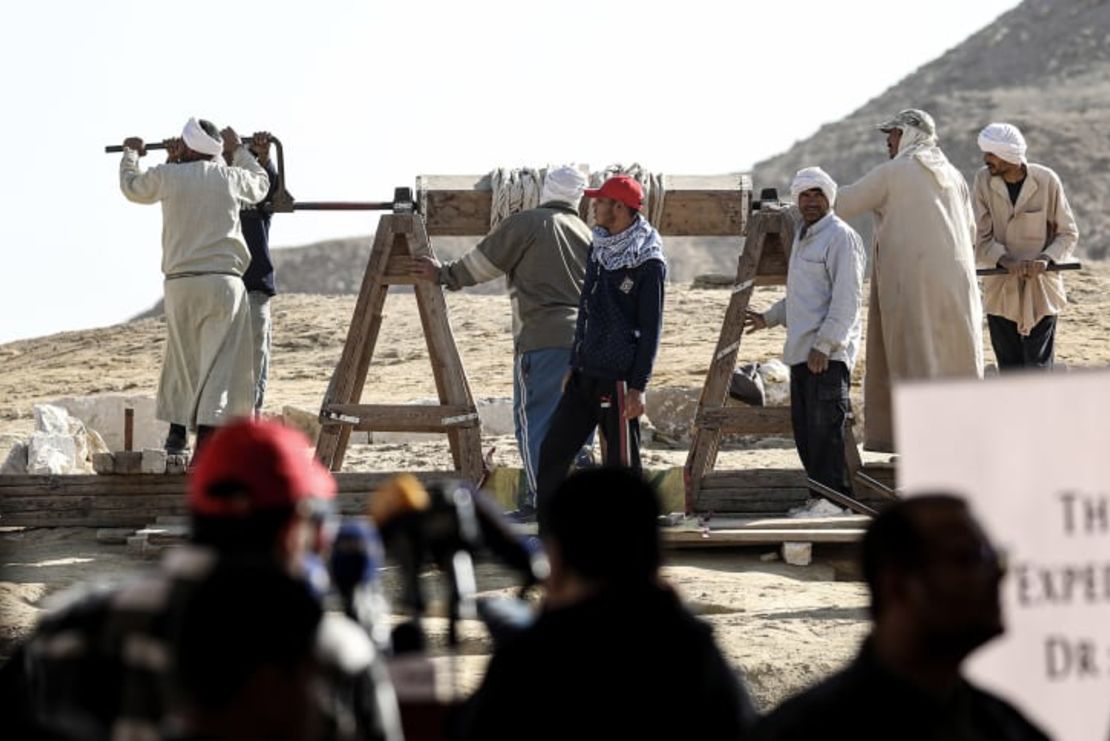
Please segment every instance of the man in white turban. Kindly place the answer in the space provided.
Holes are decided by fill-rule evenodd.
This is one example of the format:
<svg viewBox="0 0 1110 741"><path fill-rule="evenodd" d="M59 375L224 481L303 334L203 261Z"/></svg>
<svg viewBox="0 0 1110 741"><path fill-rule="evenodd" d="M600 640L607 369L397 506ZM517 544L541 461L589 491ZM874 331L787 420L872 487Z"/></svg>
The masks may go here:
<svg viewBox="0 0 1110 741"><path fill-rule="evenodd" d="M506 276L512 308L514 347L514 413L515 431L528 486L519 503L518 519L533 519L540 449L562 394L561 382L569 364L591 235L590 229L580 217L577 209L588 179L580 168L566 164L548 171L544 180L540 206L513 214L499 223L491 233L459 259L442 264L433 258L417 258L412 265L413 276L456 290Z"/></svg>
<svg viewBox="0 0 1110 741"><path fill-rule="evenodd" d="M793 431L798 452L807 476L837 491L852 494L845 463L844 430L850 408L850 377L860 346L862 287L866 257L860 235L830 210L837 199L837 185L820 167L810 167L797 172L790 189L804 222L794 238L787 276L786 296L762 314L748 310L745 322L751 332L770 326L785 325L788 331L782 359L791 369L791 406Z"/></svg>
<svg viewBox="0 0 1110 741"><path fill-rule="evenodd" d="M991 123L980 132L977 143L984 154L984 167L976 173L973 189L973 203L977 224L977 253L981 266L1006 268L1008 275L983 278L984 300L991 340L999 369L1052 368L1057 315L1067 303L1062 276L1057 272L1046 272L1050 264L1068 259L1077 244L1078 230L1059 178L1050 168L1026 162L1026 141L1017 127L1007 123Z"/></svg>
<svg viewBox="0 0 1110 741"><path fill-rule="evenodd" d="M165 316L168 336L157 396L156 417L171 424L165 447L170 454L183 454L188 446L188 429L197 431L197 451L214 428L252 412L254 396L253 359L250 316L242 277L251 259L240 229L240 210L242 203L256 203L266 195L270 179L230 127L220 132L211 122L190 118L179 139L167 140L168 163L142 171L138 159L147 153L141 138L126 138L120 168L120 187L126 199L143 204L161 203L163 216L162 247ZM220 156L226 152L233 164L229 167Z"/></svg>
<svg viewBox="0 0 1110 741"><path fill-rule="evenodd" d="M877 127L887 135L888 162L878 165L854 184L840 188L835 211L845 220L870 211L875 218L864 388L865 447L870 450L894 452L891 382L960 376L982 377L982 311L975 271L975 225L967 183L938 146L934 121L927 112L908 108Z"/></svg>

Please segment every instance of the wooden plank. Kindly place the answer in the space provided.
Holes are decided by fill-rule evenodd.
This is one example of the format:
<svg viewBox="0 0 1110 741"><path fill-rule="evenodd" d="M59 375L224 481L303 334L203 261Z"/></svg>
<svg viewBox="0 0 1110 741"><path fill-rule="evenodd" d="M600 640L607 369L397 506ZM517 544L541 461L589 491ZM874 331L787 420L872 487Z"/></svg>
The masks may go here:
<svg viewBox="0 0 1110 741"><path fill-rule="evenodd" d="M873 519L869 517L854 514L834 517L752 517L714 516L707 523L712 530L733 530L836 529L865 529ZM695 518L691 518L689 524L678 525L673 529L699 529Z"/></svg>
<svg viewBox="0 0 1110 741"><path fill-rule="evenodd" d="M424 216L427 233L432 236L484 236L489 232L492 201L490 176L486 174L453 176L435 175L422 175L417 177L416 190L420 211Z"/></svg>
<svg viewBox="0 0 1110 741"><path fill-rule="evenodd" d="M704 475L702 485L704 489L753 489L757 490L786 488L803 490L806 486L806 475L801 469L783 468L766 468L711 472Z"/></svg>
<svg viewBox="0 0 1110 741"><path fill-rule="evenodd" d="M860 528L843 528L839 529L769 529L711 530L706 534L689 530L663 530L662 537L664 544L673 547L691 546L696 547L763 545L775 545L787 542L794 542L846 544L856 543L862 540L864 530Z"/></svg>
<svg viewBox="0 0 1110 741"><path fill-rule="evenodd" d="M8 496L41 496L45 497L74 496L124 495L141 493L158 494L170 494L184 491L184 476L149 474L130 475L78 475L56 476L0 476L0 498Z"/></svg>
<svg viewBox="0 0 1110 741"><path fill-rule="evenodd" d="M443 432L449 428L473 427L481 425L475 408L459 405L448 405L378 404L374 405L354 404L329 404L322 409L323 413L358 419L357 423L352 424L353 429L360 431L429 432Z"/></svg>
<svg viewBox="0 0 1110 741"><path fill-rule="evenodd" d="M747 216L745 208L749 200L739 189L725 190L677 191L667 187L664 197L663 210L657 229L663 236L737 236L743 234Z"/></svg>
<svg viewBox="0 0 1110 741"><path fill-rule="evenodd" d="M769 435L780 434L788 436L792 434L791 411L789 407L757 407L742 405L734 405L721 408L708 408L699 412L695 418L695 423L698 427L718 430L721 434L740 434Z"/></svg>

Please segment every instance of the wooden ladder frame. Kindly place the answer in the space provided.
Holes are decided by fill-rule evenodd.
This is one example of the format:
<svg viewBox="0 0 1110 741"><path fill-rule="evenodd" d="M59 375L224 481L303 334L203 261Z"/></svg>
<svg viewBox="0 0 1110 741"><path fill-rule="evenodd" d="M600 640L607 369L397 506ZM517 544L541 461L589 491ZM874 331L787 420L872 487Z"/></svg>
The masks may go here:
<svg viewBox="0 0 1110 741"><path fill-rule="evenodd" d="M321 429L315 455L333 471L341 470L351 431L443 432L448 436L455 472L477 484L483 473L479 417L449 322L444 294L440 286L413 278L408 271L411 257L434 256L422 217L413 213L394 213L381 216L342 353L325 394L320 411ZM383 308L390 285L413 285L440 405L360 404L363 389L383 319Z"/></svg>
<svg viewBox="0 0 1110 741"><path fill-rule="evenodd" d="M757 435L792 435L790 407L757 407L742 405L727 406L729 384L743 336L745 315L755 286L784 285L794 236L794 216L788 204L766 203L751 217L743 251L740 255L732 294L697 407L693 436L684 471L686 514L697 513L705 476L714 472L721 436L727 433ZM894 491L862 473L862 464L852 429L851 417L845 431L845 456L849 475L853 480L886 497L893 497ZM806 485L812 492L860 513L873 515L875 510L852 498L806 478Z"/></svg>

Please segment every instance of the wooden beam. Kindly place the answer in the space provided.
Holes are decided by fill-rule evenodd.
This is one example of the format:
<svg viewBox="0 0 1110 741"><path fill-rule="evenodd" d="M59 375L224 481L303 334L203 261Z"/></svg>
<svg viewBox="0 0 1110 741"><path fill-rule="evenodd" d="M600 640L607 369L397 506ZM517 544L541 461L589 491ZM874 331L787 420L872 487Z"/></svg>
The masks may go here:
<svg viewBox="0 0 1110 741"><path fill-rule="evenodd" d="M706 534L695 530L667 529L663 531L663 543L671 547L695 547L765 545L775 545L787 542L849 544L861 541L864 533L863 528L848 527L836 529L828 528L806 529L752 529L720 530L710 529Z"/></svg>
<svg viewBox="0 0 1110 741"><path fill-rule="evenodd" d="M770 490L775 489L804 489L806 485L806 475L801 469L777 468L767 468L711 472L704 475L702 485L704 489Z"/></svg>
<svg viewBox="0 0 1110 741"><path fill-rule="evenodd" d="M325 405L322 410L323 415L336 415L338 422L351 425L353 430L364 431L417 432L443 432L445 427L474 427L480 424L477 412L464 405L451 405L379 404L374 405L333 403Z"/></svg>
<svg viewBox="0 0 1110 741"><path fill-rule="evenodd" d="M791 413L789 407L757 407L742 405L736 405L718 408L706 408L696 416L695 425L701 428L716 430L723 434L742 434L765 435L779 434L790 435L792 431Z"/></svg>
<svg viewBox="0 0 1110 741"><path fill-rule="evenodd" d="M656 227L664 236L741 236L745 231L751 200L751 182L749 176L740 174L720 175L664 175L664 196L662 217ZM422 175L417 178L417 198L430 236L485 236L489 231L492 196L489 175ZM585 216L587 204L584 200L580 211Z"/></svg>

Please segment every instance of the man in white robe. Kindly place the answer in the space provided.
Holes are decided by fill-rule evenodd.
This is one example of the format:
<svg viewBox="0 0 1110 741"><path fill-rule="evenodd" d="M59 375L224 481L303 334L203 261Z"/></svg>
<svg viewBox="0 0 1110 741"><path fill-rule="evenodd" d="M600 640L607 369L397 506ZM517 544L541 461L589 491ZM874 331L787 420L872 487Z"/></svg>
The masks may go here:
<svg viewBox="0 0 1110 741"><path fill-rule="evenodd" d="M932 116L922 110L908 109L878 126L886 134L890 160L874 168L856 183L840 188L835 210L844 220L871 211L875 219L870 297L865 358L866 367L864 387L865 449L894 452L893 427L890 391L892 382L949 377L982 377L982 310L975 270L975 222L966 181L938 147Z"/></svg>
<svg viewBox="0 0 1110 741"><path fill-rule="evenodd" d="M167 342L157 397L156 418L172 423L165 447L172 454L184 453L188 444L187 429L197 432L197 449L212 430L237 417L249 415L253 409L254 387L250 316L242 276L251 259L240 230L240 207L245 203L256 203L267 194L268 177L231 128L219 132L211 122L189 119L180 138L167 141L168 163L142 171L138 159L147 152L141 138L126 138L120 168L120 187L126 199L143 204L161 203L163 215L162 244ZM227 151L231 156L232 166L226 165L220 155Z"/></svg>

